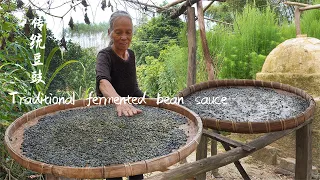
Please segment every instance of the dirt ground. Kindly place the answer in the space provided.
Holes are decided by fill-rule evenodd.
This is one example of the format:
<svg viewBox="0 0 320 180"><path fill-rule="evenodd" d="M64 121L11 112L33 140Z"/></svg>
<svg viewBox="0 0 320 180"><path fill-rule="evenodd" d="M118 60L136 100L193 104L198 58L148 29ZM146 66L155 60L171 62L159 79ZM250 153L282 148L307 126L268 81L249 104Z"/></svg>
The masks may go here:
<svg viewBox="0 0 320 180"><path fill-rule="evenodd" d="M294 174L292 173L287 174L284 172L278 172L280 171L278 167L270 165L264 164L263 162L255 160L250 156L247 157L243 158L240 161L240 162L246 171L249 176L252 180L264 180L262 179L271 180L289 180L294 179ZM207 172L207 176L206 180L232 180L243 179L234 164L230 164L225 166L218 169L218 174L213 175L212 172ZM194 152L188 156L187 159L188 162L194 162L196 159L196 153ZM145 177L149 177L158 173L160 172L155 172L151 173L145 174ZM218 144L218 153L223 153L224 151ZM179 163L175 165L170 167L169 169L171 169L182 165L180 164ZM210 156L210 146L208 146L208 156Z"/></svg>

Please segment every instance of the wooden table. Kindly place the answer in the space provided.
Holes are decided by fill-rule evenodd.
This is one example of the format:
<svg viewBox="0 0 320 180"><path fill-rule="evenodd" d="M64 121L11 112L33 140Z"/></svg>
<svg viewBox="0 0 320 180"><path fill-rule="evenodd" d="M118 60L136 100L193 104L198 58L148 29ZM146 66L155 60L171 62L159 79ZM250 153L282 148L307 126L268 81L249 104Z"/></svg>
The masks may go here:
<svg viewBox="0 0 320 180"><path fill-rule="evenodd" d="M287 135L296 131L296 156L295 179L302 179L307 180L311 179L312 155L312 151L311 146L312 142L311 129L311 123L313 118L310 118L302 124L295 128L277 132L267 133L260 137L255 139L248 143L244 144L227 138L215 132L211 132L207 130L203 130L202 140L206 137L219 141L224 146L227 151L224 153L209 157L186 164L179 167L159 174L146 179L149 180L184 180L184 179L196 177L195 179L200 180L205 180L205 172L213 170L231 163L235 163L236 166L244 179L250 179L242 167L238 160L249 155L258 150ZM198 153L203 153L201 147L205 147L207 145L201 141L197 149ZM233 146L233 149L229 148Z"/></svg>

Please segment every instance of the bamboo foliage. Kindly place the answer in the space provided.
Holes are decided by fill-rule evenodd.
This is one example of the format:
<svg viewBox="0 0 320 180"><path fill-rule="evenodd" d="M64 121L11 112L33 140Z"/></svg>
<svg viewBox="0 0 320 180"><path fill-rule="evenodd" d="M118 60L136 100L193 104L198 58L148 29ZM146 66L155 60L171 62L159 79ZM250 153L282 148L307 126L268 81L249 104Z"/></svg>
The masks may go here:
<svg viewBox="0 0 320 180"><path fill-rule="evenodd" d="M310 10L303 12L302 16L301 25L301 29L303 34L307 34L309 36L314 37L320 39L320 30L319 26L320 18L320 9L313 9L315 10ZM320 4L320 0L318 0L313 3L317 4Z"/></svg>
<svg viewBox="0 0 320 180"><path fill-rule="evenodd" d="M223 64L218 77L221 78L239 78L254 79L257 72L261 71L262 66L267 55L279 44L290 38L295 38L295 25L286 21L278 22L279 19L277 15L269 6L262 10L261 10L253 5L246 5L242 13L237 13L234 19L233 27L220 24L210 31L209 31L207 36L211 53L214 54L216 58L221 59ZM302 34L306 34L310 37L320 38L320 30L319 26L320 22L320 10L309 10L311 11L304 12L301 17ZM320 3L319 0L315 2L315 4Z"/></svg>
<svg viewBox="0 0 320 180"><path fill-rule="evenodd" d="M210 32L208 37L210 42L211 51L215 52L216 56L223 59L223 65L219 74L219 78L254 78L257 71L259 71L263 64L265 56L280 43L279 40L281 36L279 32L275 14L269 7L262 11L253 6L247 5L241 14L237 14L234 20L233 28L220 25L212 31Z"/></svg>

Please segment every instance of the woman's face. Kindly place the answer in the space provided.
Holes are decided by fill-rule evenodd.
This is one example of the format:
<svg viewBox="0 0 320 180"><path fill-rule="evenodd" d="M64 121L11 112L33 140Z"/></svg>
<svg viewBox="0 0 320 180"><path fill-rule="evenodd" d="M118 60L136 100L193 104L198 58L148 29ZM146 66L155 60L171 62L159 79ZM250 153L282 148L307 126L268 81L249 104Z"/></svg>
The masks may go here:
<svg viewBox="0 0 320 180"><path fill-rule="evenodd" d="M111 32L109 32L109 34L113 40L113 44L116 49L121 50L127 50L129 47L132 39L133 27L131 20L127 17L119 17L117 18L116 18L113 24L113 31Z"/></svg>

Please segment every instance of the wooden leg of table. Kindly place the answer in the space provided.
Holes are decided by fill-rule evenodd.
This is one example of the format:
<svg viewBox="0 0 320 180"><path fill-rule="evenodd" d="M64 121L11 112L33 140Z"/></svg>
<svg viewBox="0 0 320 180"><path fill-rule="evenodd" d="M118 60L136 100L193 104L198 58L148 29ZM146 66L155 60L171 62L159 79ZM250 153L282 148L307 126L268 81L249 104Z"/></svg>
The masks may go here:
<svg viewBox="0 0 320 180"><path fill-rule="evenodd" d="M217 155L217 141L213 139L210 139L211 145L211 156ZM213 171L212 169L212 174L213 176L217 176L219 175L218 170L219 169L214 169ZM216 130L212 130L213 132L217 132Z"/></svg>
<svg viewBox="0 0 320 180"><path fill-rule="evenodd" d="M59 180L57 176L56 178L55 176L50 174L46 174L45 177L46 180Z"/></svg>
<svg viewBox="0 0 320 180"><path fill-rule="evenodd" d="M197 145L196 156L196 160L201 160L199 159L207 158L207 140L208 138L203 135L202 134L201 140L198 146ZM202 173L204 174L200 174L196 176L196 180L205 180L206 178L206 173Z"/></svg>
<svg viewBox="0 0 320 180"><path fill-rule="evenodd" d="M67 178L61 177L57 177L51 174L46 174L45 177L46 180L79 180L81 179Z"/></svg>
<svg viewBox="0 0 320 180"><path fill-rule="evenodd" d="M311 179L312 159L312 140L311 127L311 123L310 123L296 131L296 160L295 175L295 179L300 180L300 179L307 180Z"/></svg>

